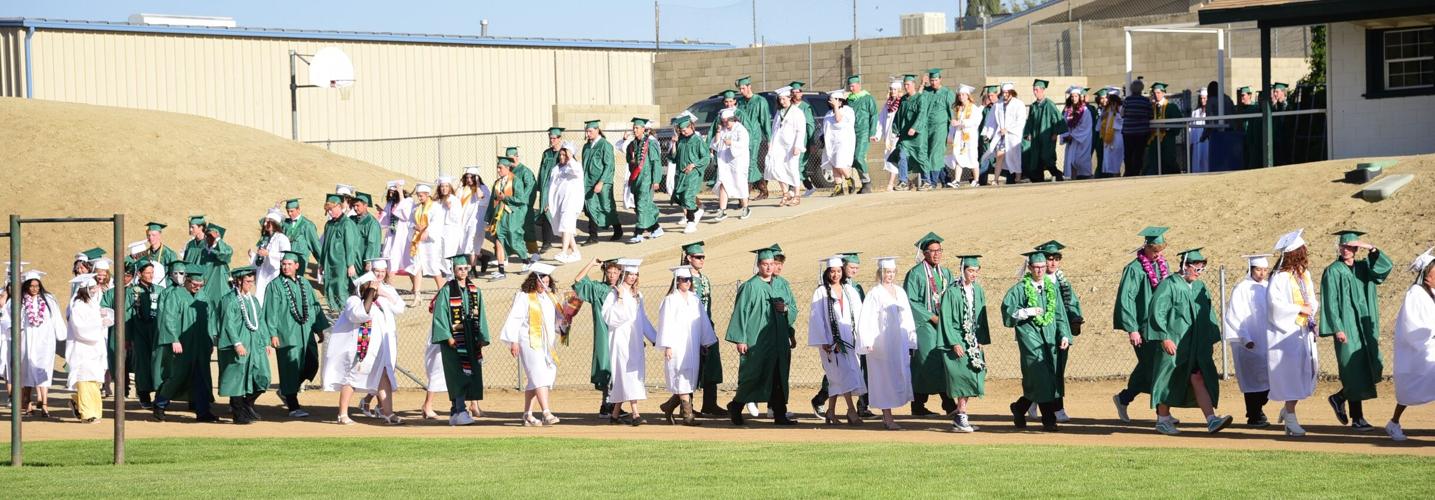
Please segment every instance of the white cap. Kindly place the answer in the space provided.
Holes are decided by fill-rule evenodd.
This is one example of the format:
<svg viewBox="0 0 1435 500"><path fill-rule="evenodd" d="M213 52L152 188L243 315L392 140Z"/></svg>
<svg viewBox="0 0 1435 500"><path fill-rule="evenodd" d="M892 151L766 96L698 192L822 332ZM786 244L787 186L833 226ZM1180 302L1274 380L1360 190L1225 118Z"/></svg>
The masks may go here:
<svg viewBox="0 0 1435 500"><path fill-rule="evenodd" d="M889 90L897 90L901 89L903 84L901 79L892 79L889 84Z"/></svg>
<svg viewBox="0 0 1435 500"><path fill-rule="evenodd" d="M1428 249L1423 253L1415 258L1410 267L1410 271L1418 273L1422 272L1432 261L1435 261L1435 255L1431 255L1435 251L1435 247L1433 247ZM1424 277L1422 276L1417 276L1417 282Z"/></svg>
<svg viewBox="0 0 1435 500"><path fill-rule="evenodd" d="M570 141L565 140L560 144L560 149L567 150L570 156L570 160L574 161L578 161L578 151L576 146Z"/></svg>
<svg viewBox="0 0 1435 500"><path fill-rule="evenodd" d="M264 219L269 220L273 220L274 222L282 224L284 218L284 214L277 209L271 209L266 212Z"/></svg>
<svg viewBox="0 0 1435 500"><path fill-rule="evenodd" d="M367 260L373 270L388 270L389 266L388 258L379 257L381 258L376 258Z"/></svg>
<svg viewBox="0 0 1435 500"><path fill-rule="evenodd" d="M727 119L735 117L736 108L723 108L719 113L720 119Z"/></svg>
<svg viewBox="0 0 1435 500"><path fill-rule="evenodd" d="M1003 92L1010 91L1015 89L1015 84L1012 82L1002 82L1000 89Z"/></svg>
<svg viewBox="0 0 1435 500"><path fill-rule="evenodd" d="M674 122L678 118L685 116L689 117L690 121L696 122L698 121L697 117L691 111L685 110L680 113L674 117Z"/></svg>
<svg viewBox="0 0 1435 500"><path fill-rule="evenodd" d="M1198 96L1199 96L1203 97L1208 96L1208 90L1205 88L1201 88L1198 92Z"/></svg>
<svg viewBox="0 0 1435 500"><path fill-rule="evenodd" d="M129 243L127 246L128 251L130 255L134 255L139 254L143 252L148 249L148 242L144 240Z"/></svg>
<svg viewBox="0 0 1435 500"><path fill-rule="evenodd" d="M670 269L673 273L675 278L691 278L692 276L691 270L692 270L691 266L685 265L671 268Z"/></svg>
<svg viewBox="0 0 1435 500"><path fill-rule="evenodd" d="M103 269L104 270L110 270L112 266L112 261L108 258L100 258L93 261L94 267L97 270Z"/></svg>
<svg viewBox="0 0 1435 500"><path fill-rule="evenodd" d="M844 90L835 90L828 93L830 98L837 99L847 99L848 93Z"/></svg>
<svg viewBox="0 0 1435 500"><path fill-rule="evenodd" d="M376 280L376 276L372 272L367 272L355 278L352 283L355 287L359 287L367 283L372 282Z"/></svg>
<svg viewBox="0 0 1435 500"><path fill-rule="evenodd" d="M354 187L346 184L337 184L335 190L337 194L348 196L353 196L354 192Z"/></svg>
<svg viewBox="0 0 1435 500"><path fill-rule="evenodd" d="M480 175L480 171L479 167L475 166L471 166L464 169L465 174Z"/></svg>
<svg viewBox="0 0 1435 500"><path fill-rule="evenodd" d="M1282 252L1290 252L1307 245L1302 236L1304 229L1299 229L1286 234L1281 237L1276 244L1274 250Z"/></svg>
<svg viewBox="0 0 1435 500"><path fill-rule="evenodd" d="M97 285L95 278L96 275L92 273L79 274L71 280L70 283L79 285L81 287L88 287Z"/></svg>
<svg viewBox="0 0 1435 500"><path fill-rule="evenodd" d="M965 84L960 84L958 87L958 94L966 94L970 95L976 90L975 87L970 86Z"/></svg>
<svg viewBox="0 0 1435 500"><path fill-rule="evenodd" d="M877 258L877 265L878 269L896 269L897 257L893 256L887 257L881 257Z"/></svg>
<svg viewBox="0 0 1435 500"><path fill-rule="evenodd" d="M432 193L433 187L428 184L419 184L414 191L417 193Z"/></svg>
<svg viewBox="0 0 1435 500"><path fill-rule="evenodd" d="M1270 266L1268 257L1272 257L1272 254L1255 254L1242 256L1248 260L1248 267L1256 267L1269 268Z"/></svg>
<svg viewBox="0 0 1435 500"><path fill-rule="evenodd" d="M450 176L444 175L440 175L435 181L435 185L439 185L446 184L452 185L454 179Z"/></svg>
<svg viewBox="0 0 1435 500"><path fill-rule="evenodd" d="M633 273L637 273L642 261L641 259L624 258L618 260L617 264L621 267L624 272Z"/></svg>
<svg viewBox="0 0 1435 500"><path fill-rule="evenodd" d="M789 86L786 86L776 89L775 94L779 96L790 96L792 92L792 88Z"/></svg>
<svg viewBox="0 0 1435 500"><path fill-rule="evenodd" d="M844 265L844 255L835 255L821 259L821 262L825 263L825 268L842 268Z"/></svg>
<svg viewBox="0 0 1435 500"><path fill-rule="evenodd" d="M1077 85L1070 85L1067 90L1067 94L1082 94L1082 87Z"/></svg>
<svg viewBox="0 0 1435 500"><path fill-rule="evenodd" d="M556 269L553 265L540 262L537 262L529 265L529 271L538 274L551 276Z"/></svg>
<svg viewBox="0 0 1435 500"><path fill-rule="evenodd" d="M74 258L75 261L89 262L89 258L88 257L85 253L81 252L82 253L77 253Z"/></svg>
<svg viewBox="0 0 1435 500"><path fill-rule="evenodd" d="M23 273L21 282L32 280L37 280L43 278L47 273L37 270L31 270Z"/></svg>
<svg viewBox="0 0 1435 500"><path fill-rule="evenodd" d="M390 189L397 188L401 188L406 185L406 181L402 179L395 180L387 181L386 188Z"/></svg>

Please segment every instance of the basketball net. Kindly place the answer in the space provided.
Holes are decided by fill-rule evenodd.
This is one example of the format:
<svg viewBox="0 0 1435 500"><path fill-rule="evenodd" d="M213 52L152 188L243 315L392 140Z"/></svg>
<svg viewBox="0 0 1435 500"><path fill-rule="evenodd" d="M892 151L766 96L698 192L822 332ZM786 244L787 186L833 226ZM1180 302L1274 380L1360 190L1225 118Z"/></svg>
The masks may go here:
<svg viewBox="0 0 1435 500"><path fill-rule="evenodd" d="M338 90L341 101L349 101L351 97L353 84L342 86L339 85L340 81L336 80L331 80L329 83L330 88L335 88Z"/></svg>

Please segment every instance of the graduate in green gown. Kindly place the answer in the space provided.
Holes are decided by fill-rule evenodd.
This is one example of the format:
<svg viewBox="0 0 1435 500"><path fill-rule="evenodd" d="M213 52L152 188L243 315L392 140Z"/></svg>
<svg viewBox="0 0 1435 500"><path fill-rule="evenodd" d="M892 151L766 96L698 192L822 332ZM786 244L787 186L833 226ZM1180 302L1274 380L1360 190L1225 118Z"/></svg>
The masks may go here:
<svg viewBox="0 0 1435 500"><path fill-rule="evenodd" d="M483 400L482 349L490 343L485 307L481 290L468 278L472 268L466 255L461 254L450 257L455 277L438 290L435 300L430 342L439 346L448 393L452 402L449 420L450 425L469 425L473 423L473 415L469 413L466 402Z"/></svg>
<svg viewBox="0 0 1435 500"><path fill-rule="evenodd" d="M269 341L269 335L263 328L264 324L261 304L255 295L255 269L251 266L244 266L230 271L236 283L234 291L224 297L218 310L216 347L219 367L219 396L228 398L235 424L249 424L259 419L252 405L255 400L268 389L271 381L268 354L274 350Z"/></svg>
<svg viewBox="0 0 1435 500"><path fill-rule="evenodd" d="M354 253L357 260L350 263L360 275L367 270L368 261L379 258L383 247L383 230L371 211L372 203L372 198L370 194L362 192L356 192L351 202L352 209L355 214L350 217L354 224L357 246Z"/></svg>
<svg viewBox="0 0 1435 500"><path fill-rule="evenodd" d="M980 271L980 255L959 255L961 279L953 282L942 296L940 307L939 343L946 375L946 395L956 400L957 406L952 429L957 432L975 432L978 427L971 425L967 410L969 398L985 396L985 379L988 371L983 346L991 344L984 289L978 282Z"/></svg>
<svg viewBox="0 0 1435 500"><path fill-rule="evenodd" d="M983 86L981 99L982 111L982 120L983 128L988 121L997 103L997 94L999 90L999 86L991 85ZM978 158L984 158L987 151L992 145L992 139L983 134L978 134ZM980 173L978 177L978 184L983 186L988 185L988 176L998 168L993 165L982 165Z"/></svg>
<svg viewBox="0 0 1435 500"><path fill-rule="evenodd" d="M589 304L593 328L593 348L590 365L590 381L596 390L603 392L599 415L611 415L612 405L607 399L612 375L609 351L609 333L603 317L603 306L606 298L621 277L621 269L616 259L604 260L595 258L576 274L571 287L580 300ZM589 270L595 265L599 266L603 274L601 281L591 279L587 277Z"/></svg>
<svg viewBox="0 0 1435 500"><path fill-rule="evenodd" d="M502 279L505 275L509 257L516 257L523 261L527 262L531 259L527 249L525 230L529 209L528 204L535 180L530 170L506 157L497 157L498 176L494 181L490 204L486 214L489 226L495 238L495 252L497 269L489 278L493 280Z"/></svg>
<svg viewBox="0 0 1435 500"><path fill-rule="evenodd" d="M521 203L522 217L514 217L514 223L522 222L511 232L517 233L520 242L518 246L523 252L509 252L530 263L539 261L537 241L533 240L537 233L531 233L529 229L536 212L540 216L545 208L541 206L534 206L533 202L537 196L537 174L530 168L520 161L519 148L515 146L505 147L505 155L513 164L512 169L514 181L514 202ZM516 215L519 211L517 205L511 207Z"/></svg>
<svg viewBox="0 0 1435 500"><path fill-rule="evenodd" d="M1033 101L1029 106L1028 115L1023 133L1023 149L1022 154L1023 176L1033 182L1045 182L1045 172L1051 172L1058 182L1064 180L1063 173L1056 163L1057 138L1067 132L1067 125L1062 113L1051 100L1045 97L1045 92L1049 84L1046 80L1036 79L1033 84Z"/></svg>
<svg viewBox="0 0 1435 500"><path fill-rule="evenodd" d="M909 74L903 77L904 94L899 103L896 116L892 118L892 133L898 137L898 144L887 160L897 166L899 182L895 189L900 191L909 189L915 184L919 190L926 189L924 182L920 177L916 183L909 183L908 179L910 174L915 173L919 175L925 172L928 159L925 149L928 121L925 116L926 109L925 100L926 94L919 92L917 86L917 75Z"/></svg>
<svg viewBox="0 0 1435 500"><path fill-rule="evenodd" d="M917 241L915 245L923 259L906 273L903 286L908 297L916 330L917 348L911 358L913 393L912 416L927 416L936 414L926 408L925 404L930 394L939 394L942 400L942 409L944 414L957 410L956 402L946 392L946 368L943 360L945 356L939 345L940 305L942 296L955 280L950 270L941 266L943 256L942 237L930 232Z"/></svg>
<svg viewBox="0 0 1435 500"><path fill-rule="evenodd" d="M306 268L311 258L317 259L315 255L319 248L319 239L316 225L301 214L300 198L295 198L284 201L286 217L282 224L282 231L290 241L291 250L299 254Z"/></svg>
<svg viewBox="0 0 1435 500"><path fill-rule="evenodd" d="M1181 168L1177 159L1185 155L1184 150L1176 144L1176 139L1181 133L1180 129L1157 128L1153 126L1146 150L1143 175L1181 173ZM1167 99L1167 84L1155 81L1151 86L1153 113L1152 120L1183 118L1186 116L1176 103ZM1158 167L1158 148L1160 164Z"/></svg>
<svg viewBox="0 0 1435 500"><path fill-rule="evenodd" d="M867 156L871 145L880 133L878 104L873 96L862 88L861 75L852 75L847 78L847 89L849 93L846 104L853 109L855 119L854 126L855 145L853 167L857 170L860 181L855 181L850 192L861 192L870 181ZM862 186L855 185L860 182Z"/></svg>
<svg viewBox="0 0 1435 500"><path fill-rule="evenodd" d="M205 285L204 275L189 274L185 286L165 295L160 305L158 344L167 347L169 361L152 409L154 420L164 422L167 408L172 400L187 400L194 411L198 422L220 422L210 409L213 398L209 361L213 348L214 325L210 306L202 291Z"/></svg>
<svg viewBox="0 0 1435 500"><path fill-rule="evenodd" d="M1043 431L1053 432L1058 430L1056 419L1056 401L1061 397L1058 367L1058 352L1069 348L1070 332L1057 284L1046 272L1047 266L1045 255L1039 251L1025 252L1027 272L1020 281L1009 289L1000 305L1003 324L1014 329L1020 357L1023 395L1009 406L1015 426L1020 429L1026 427L1026 413L1031 405L1036 404L1039 409Z"/></svg>
<svg viewBox="0 0 1435 500"><path fill-rule="evenodd" d="M171 288L179 290L179 286L163 288L156 285L156 266L149 259L142 259L131 264L136 277L127 290L128 295L125 318L127 349L127 360L132 367L136 392L142 408L149 409L152 401L151 396L162 380L164 355L160 349L166 346L158 345L158 326L160 297L162 292ZM176 262L182 269L183 264Z"/></svg>
<svg viewBox="0 0 1435 500"><path fill-rule="evenodd" d="M340 194L329 194L326 199L325 210L328 217L324 227L324 232L315 256L319 263L320 268L317 272L321 275L322 287L326 303L331 311L340 311L349 293L349 282L359 274L356 265L362 262L357 256L361 245L356 227L353 220L345 214L346 205Z"/></svg>
<svg viewBox="0 0 1435 500"><path fill-rule="evenodd" d="M1081 334L1084 321L1084 317L1081 310L1080 301L1075 289L1067 278L1063 268L1063 256L1061 252L1066 246L1055 240L1051 240L1036 247L1035 250L1043 252L1047 258L1048 272L1056 282L1061 295L1071 334L1071 345L1074 346L1075 338ZM1057 409L1056 414L1058 423L1064 423L1070 420L1066 413L1064 405L1066 369L1070 352L1070 348L1058 352L1058 388L1062 395L1057 401Z"/></svg>
<svg viewBox="0 0 1435 500"><path fill-rule="evenodd" d="M1375 429L1364 418L1362 401L1377 397L1376 385L1383 379L1383 364L1379 350L1380 336L1377 286L1383 283L1393 268L1393 262L1376 247L1360 239L1364 232L1345 229L1334 234L1339 237L1337 260L1325 268L1320 283L1319 335L1323 337L1335 337L1334 346L1342 389L1327 398L1342 426L1349 422L1356 431L1367 431ZM1357 261L1358 252L1363 249L1367 250L1365 258Z"/></svg>
<svg viewBox="0 0 1435 500"><path fill-rule="evenodd" d="M806 103L803 97L805 82L799 81L793 81L788 84L792 92L791 97L795 106L796 106L803 112L805 124L805 130L804 145L811 145L816 131L816 121L810 105ZM808 162L808 150L811 148L804 147L799 159L800 170L803 174L805 184L805 173Z"/></svg>
<svg viewBox="0 0 1435 500"><path fill-rule="evenodd" d="M270 338L270 345L276 349L275 357L280 381L279 395L283 398L290 417L303 418L310 415L300 404L297 396L304 380L312 380L317 373L318 354L317 337L331 326L310 286L303 280L304 270L303 256L291 250L285 252L281 259L280 276L267 284L262 310L264 321L263 328Z"/></svg>
<svg viewBox="0 0 1435 500"><path fill-rule="evenodd" d="M780 250L768 247L752 251L756 254L756 273L739 288L725 337L726 341L736 345L740 360L736 394L726 408L733 425L743 425L742 407L747 403L766 402L773 413L775 425L796 425L797 421L788 417L788 379L791 362L791 350L796 347L794 327L798 309L788 282L777 275L779 265L775 259Z"/></svg>
<svg viewBox="0 0 1435 500"><path fill-rule="evenodd" d="M1219 375L1213 357L1213 346L1221 341L1222 335L1210 294L1199 277L1208 263L1198 247L1180 253L1179 273L1167 277L1158 285L1149 303L1148 337L1150 342L1160 344L1161 352L1153 366L1153 386L1151 404L1158 416L1156 430L1163 434L1172 435L1180 433L1170 412L1171 407L1199 407L1206 419L1208 433L1217 433L1231 423L1232 416L1218 416L1213 412L1219 401Z"/></svg>
<svg viewBox="0 0 1435 500"><path fill-rule="evenodd" d="M1262 145L1261 121L1259 117L1239 119L1234 121L1236 130L1242 132L1242 168L1247 169L1263 167L1262 158ZM1238 101L1235 113L1241 114L1260 113L1260 108L1255 102L1253 93L1249 86L1243 86L1237 89Z"/></svg>
<svg viewBox="0 0 1435 500"><path fill-rule="evenodd" d="M1171 274L1163 252L1167 245L1164 235L1168 227L1147 227L1139 233L1144 239L1144 244L1135 257L1124 269L1117 290L1113 310L1113 328L1126 334L1136 354L1137 362L1128 379L1127 387L1112 397L1120 421L1131 422L1127 410L1129 405L1140 393L1151 393L1153 364L1160 351L1160 346L1144 337L1150 297L1159 282Z"/></svg>
<svg viewBox="0 0 1435 500"><path fill-rule="evenodd" d="M675 147L674 162L676 166L676 176L672 198L684 210L685 220L685 233L692 233L696 231L700 210L698 197L703 188L703 176L711 159L710 146L704 136L696 131L690 117L685 115L678 118L676 122L679 132Z"/></svg>
<svg viewBox="0 0 1435 500"><path fill-rule="evenodd" d="M559 152L562 148L564 129L559 127L551 127L546 131L550 147L543 150L539 165L535 174L535 182L529 204L527 237L540 243L539 252L546 252L551 246L551 241L554 236L550 221L545 212L548 206L549 194L553 169L557 166Z"/></svg>
<svg viewBox="0 0 1435 500"><path fill-rule="evenodd" d="M191 272L203 274L203 269L199 268L202 251L206 243L207 224L204 215L193 215L189 217L189 235L192 237L187 242L179 258L186 263L195 266L188 269Z"/></svg>
<svg viewBox="0 0 1435 500"><path fill-rule="evenodd" d="M703 393L703 402L699 414L714 417L729 417L727 411L717 402L718 386L724 379L721 352L718 346L711 346L704 349L699 360L698 383ZM703 240L683 245L679 265L690 265L693 282L693 291L700 300L708 313L708 319L712 322L712 293L713 285L708 277L702 272L706 262Z"/></svg>
<svg viewBox="0 0 1435 500"><path fill-rule="evenodd" d="M771 136L771 112L766 98L755 93L749 76L742 76L735 81L739 94L736 100L737 118L749 135L749 169L748 180L756 187L760 194L758 199L765 198L768 192L763 177L761 147Z"/></svg>
<svg viewBox="0 0 1435 500"><path fill-rule="evenodd" d="M1293 163L1294 123L1294 116L1272 116L1273 130L1273 166L1287 165ZM1272 100L1271 109L1273 113L1292 110L1289 98L1289 85L1281 82L1274 82L1271 86L1271 96Z"/></svg>
<svg viewBox="0 0 1435 500"><path fill-rule="evenodd" d="M612 242L622 239L623 231L617 217L614 196L614 154L612 144L602 135L600 120L590 120L585 123L585 141L581 153L585 187L584 212L588 219L589 236L583 244L590 245L597 242L597 230L601 227L611 227L613 231Z"/></svg>
<svg viewBox="0 0 1435 500"><path fill-rule="evenodd" d="M198 267L202 269L206 284L203 290L203 298L209 302L210 310L214 310L223 296L229 292L229 264L234 253L232 248L223 238L227 230L221 226L213 223L207 223L205 243L198 253ZM194 269L190 269L190 276L194 274Z"/></svg>
<svg viewBox="0 0 1435 500"><path fill-rule="evenodd" d="M632 198L636 215L633 238L628 243L639 243L650 235L655 238L662 235L662 231L658 226L658 209L653 199L654 191L659 187L663 174L661 145L651 132L648 119L633 117L632 122L633 139L626 145L625 160L628 167L627 192Z"/></svg>
<svg viewBox="0 0 1435 500"><path fill-rule="evenodd" d="M163 231L168 225L153 221L146 224L146 244L144 249L137 253L132 252L131 259L148 261L161 267L167 263L178 259L178 254L162 242ZM165 276L156 276L155 284L162 287L171 285Z"/></svg>
<svg viewBox="0 0 1435 500"><path fill-rule="evenodd" d="M924 114L927 122L927 131L924 149L928 156L924 169L928 182L934 186L942 186L941 174L944 170L946 157L950 149L947 144L948 135L953 114L953 107L958 97L951 88L942 86L940 68L928 69L928 86L924 89L926 110Z"/></svg>

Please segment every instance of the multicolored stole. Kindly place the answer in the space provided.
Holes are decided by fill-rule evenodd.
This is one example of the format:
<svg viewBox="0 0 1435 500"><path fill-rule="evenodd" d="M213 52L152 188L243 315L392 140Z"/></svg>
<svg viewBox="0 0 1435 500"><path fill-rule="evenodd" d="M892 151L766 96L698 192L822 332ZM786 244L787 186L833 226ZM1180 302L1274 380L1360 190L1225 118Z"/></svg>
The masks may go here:
<svg viewBox="0 0 1435 500"><path fill-rule="evenodd" d="M473 365L482 359L481 351L471 349L468 340L468 336L477 332L470 332L473 318L477 317L476 286L461 287L456 280L449 284L450 288L449 309L451 333L460 362L461 369L467 374L472 373Z"/></svg>

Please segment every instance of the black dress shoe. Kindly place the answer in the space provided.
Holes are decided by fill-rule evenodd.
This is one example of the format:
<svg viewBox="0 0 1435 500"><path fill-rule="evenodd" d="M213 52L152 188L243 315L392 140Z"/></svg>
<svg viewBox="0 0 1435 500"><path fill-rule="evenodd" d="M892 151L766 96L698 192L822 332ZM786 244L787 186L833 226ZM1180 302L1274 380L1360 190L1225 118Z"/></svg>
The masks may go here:
<svg viewBox="0 0 1435 500"><path fill-rule="evenodd" d="M1013 417L1014 426L1019 429L1023 429L1027 428L1026 415L1025 411L1018 410L1016 403L1010 403L1009 409Z"/></svg>
<svg viewBox="0 0 1435 500"><path fill-rule="evenodd" d="M784 416L780 416L774 419L774 425L785 426L793 426L798 425L799 421L795 419L789 419Z"/></svg>
<svg viewBox="0 0 1435 500"><path fill-rule="evenodd" d="M1262 428L1270 426L1268 419L1263 413L1256 418L1251 418L1247 420L1247 426L1255 428Z"/></svg>
<svg viewBox="0 0 1435 500"><path fill-rule="evenodd" d="M735 402L732 402L727 405L726 410L733 425L740 426L744 425L744 419L742 413L742 405Z"/></svg>
<svg viewBox="0 0 1435 500"><path fill-rule="evenodd" d="M161 422L165 422L165 408L155 404L152 408L152 418L154 421Z"/></svg>
<svg viewBox="0 0 1435 500"><path fill-rule="evenodd" d="M729 416L729 412L721 407L711 406L713 407L705 407L698 413L706 417L721 418Z"/></svg>
<svg viewBox="0 0 1435 500"><path fill-rule="evenodd" d="M1341 425L1346 425L1350 422L1345 407L1346 400L1338 394L1333 394L1327 398L1328 403L1333 409L1337 419Z"/></svg>
<svg viewBox="0 0 1435 500"><path fill-rule="evenodd" d="M917 417L938 415L938 414L929 410L923 405L913 405L911 410L912 415Z"/></svg>
<svg viewBox="0 0 1435 500"><path fill-rule="evenodd" d="M211 414L206 414L204 415L200 415L196 417L196 422L207 423L220 423L224 421L215 415Z"/></svg>
<svg viewBox="0 0 1435 500"><path fill-rule="evenodd" d="M1057 424L1053 422L1049 423L1044 422L1042 425L1042 432L1058 432L1059 430Z"/></svg>

